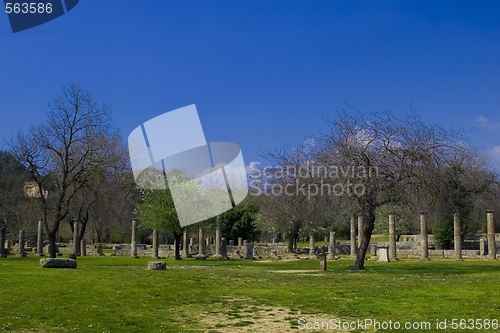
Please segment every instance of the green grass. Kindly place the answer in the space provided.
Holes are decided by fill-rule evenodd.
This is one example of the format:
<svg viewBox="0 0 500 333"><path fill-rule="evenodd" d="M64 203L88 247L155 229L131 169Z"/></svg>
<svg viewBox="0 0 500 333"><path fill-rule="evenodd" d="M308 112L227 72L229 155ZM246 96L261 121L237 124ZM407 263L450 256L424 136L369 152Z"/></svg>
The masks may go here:
<svg viewBox="0 0 500 333"><path fill-rule="evenodd" d="M385 263L366 261L366 271L350 272L344 269L353 262L347 259L328 262L328 272L318 272L319 260L257 262L238 260L223 262L216 260L197 261L193 259L179 261L167 260L168 271L149 271L145 269L150 258L131 259L127 257L92 257L78 258L78 269L40 269L36 257L18 258L11 256L0 260L0 331L12 332L222 332L249 329L260 332L285 330L262 328L263 323L282 325L297 331L299 318L313 318L324 320L339 318L353 320L369 318L379 321L429 321L435 327L436 319L500 319L500 263L485 261L404 261ZM310 270L310 272L282 273L287 270ZM478 332L494 332L499 330L489 330L472 330ZM471 330L453 330L453 332L471 332Z"/></svg>

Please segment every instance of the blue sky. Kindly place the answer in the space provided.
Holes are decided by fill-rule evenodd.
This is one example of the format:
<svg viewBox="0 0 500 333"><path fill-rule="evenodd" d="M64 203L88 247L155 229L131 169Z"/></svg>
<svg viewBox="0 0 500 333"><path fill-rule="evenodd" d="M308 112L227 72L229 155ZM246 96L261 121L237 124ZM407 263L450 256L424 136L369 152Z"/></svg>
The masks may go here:
<svg viewBox="0 0 500 333"><path fill-rule="evenodd" d="M43 120L48 102L57 97L61 85L73 81L91 91L98 102L110 103L122 135L126 138L136 126L162 113L196 103L207 141L227 141L239 144L246 162L262 161L257 152L297 141L323 127L322 119L349 104L363 111L392 108L395 114L404 113L411 104L426 122L441 124L448 128L464 128L469 131L470 142L492 156L500 167L500 2L443 1L172 1L82 0L72 11L46 24L15 34L11 32L6 12L0 13L0 137L6 138Z"/></svg>

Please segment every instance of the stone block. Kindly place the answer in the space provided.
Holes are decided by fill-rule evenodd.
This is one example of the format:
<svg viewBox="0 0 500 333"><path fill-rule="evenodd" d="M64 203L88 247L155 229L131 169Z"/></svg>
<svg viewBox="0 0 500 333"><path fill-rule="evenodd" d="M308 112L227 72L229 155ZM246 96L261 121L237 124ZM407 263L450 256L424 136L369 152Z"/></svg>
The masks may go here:
<svg viewBox="0 0 500 333"><path fill-rule="evenodd" d="M156 261L152 262L148 262L148 270L166 270L166 262L164 261Z"/></svg>
<svg viewBox="0 0 500 333"><path fill-rule="evenodd" d="M378 261L385 262L389 262L389 247L387 246L380 246L377 248L378 256Z"/></svg>
<svg viewBox="0 0 500 333"><path fill-rule="evenodd" d="M57 258L42 258L44 259L40 259L40 267L45 268L77 268L77 261L73 259Z"/></svg>

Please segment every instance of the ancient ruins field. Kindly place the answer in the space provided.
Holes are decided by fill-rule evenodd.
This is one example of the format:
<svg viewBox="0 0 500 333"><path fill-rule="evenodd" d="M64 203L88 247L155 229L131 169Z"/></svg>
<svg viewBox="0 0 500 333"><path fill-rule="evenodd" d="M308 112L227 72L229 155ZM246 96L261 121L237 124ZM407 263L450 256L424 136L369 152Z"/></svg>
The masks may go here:
<svg viewBox="0 0 500 333"><path fill-rule="evenodd" d="M300 329L300 323L328 321L338 319L348 322L369 319L385 322L430 322L435 332L436 321L459 319L500 319L500 263L479 260L458 262L441 260L424 262L413 260L385 263L367 261L365 271L350 272L343 269L354 261L345 259L329 261L327 272L319 272L319 260L267 261L229 260L231 261L185 259L181 261L167 260L167 271L146 271L149 258L132 259L125 257L78 257L78 269L43 269L38 266L39 257L18 258L10 256L0 262L0 331L11 332L260 332L312 331ZM494 332L499 330L491 329L474 329L473 332ZM376 332L367 328L350 332ZM472 330L446 330L460 333ZM338 332L330 328L324 332ZM378 332L390 332L389 328Z"/></svg>

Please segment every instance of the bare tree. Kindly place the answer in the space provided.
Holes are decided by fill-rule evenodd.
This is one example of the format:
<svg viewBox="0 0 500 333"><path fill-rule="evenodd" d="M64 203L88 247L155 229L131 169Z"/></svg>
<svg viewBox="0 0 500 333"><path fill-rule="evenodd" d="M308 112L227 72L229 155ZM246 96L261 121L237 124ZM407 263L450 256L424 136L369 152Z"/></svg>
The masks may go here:
<svg viewBox="0 0 500 333"><path fill-rule="evenodd" d="M364 217L364 221L357 258L351 270L363 270L365 257L374 226L377 208L392 203L410 202L413 197L438 192L436 186L441 170L452 163L461 147L461 137L455 132L446 130L438 126L428 125L422 122L418 116L412 112L400 118L393 116L391 112L375 112L368 114L356 113L352 115L343 111L334 119L327 119L326 122L330 130L322 135L322 145L317 159L328 165L333 165L349 172L342 173L343 177L359 186L359 191L350 196Z"/></svg>
<svg viewBox="0 0 500 333"><path fill-rule="evenodd" d="M128 161L127 148L119 141L117 140L110 143L109 147L110 157L107 164L96 170L79 193L75 197L67 219L73 232L73 219L78 220L81 224L77 241L82 240L89 226L90 226L98 242L104 242L104 234L109 234L109 228L114 228L118 230L123 222L126 221L126 228L129 229L129 222L132 217L134 208L133 201L134 196L139 196L139 192L137 191Z"/></svg>
<svg viewBox="0 0 500 333"><path fill-rule="evenodd" d="M323 200L318 200L318 190L313 173L313 167L315 152L314 140L303 140L303 142L294 147L287 146L279 150L269 151L261 154L274 165L265 167L259 174L259 186L261 193L259 200L264 215L259 220L261 226L267 231L286 234L288 241L288 252L293 253L297 238L302 227L307 226L312 227L318 216L325 213L321 206Z"/></svg>
<svg viewBox="0 0 500 333"><path fill-rule="evenodd" d="M93 175L112 161L112 149L113 143L119 140L111 119L108 105L99 106L95 103L91 94L77 85L70 83L62 87L60 97L49 104L46 123L32 127L27 134L19 132L16 139L10 143L12 153L29 169L31 176L36 183L39 194L36 199L40 204L43 214L44 225L49 238L49 247L50 257L56 257L55 247L56 237L60 224L68 215L72 204L79 192L86 187ZM48 190L48 195L43 193Z"/></svg>

